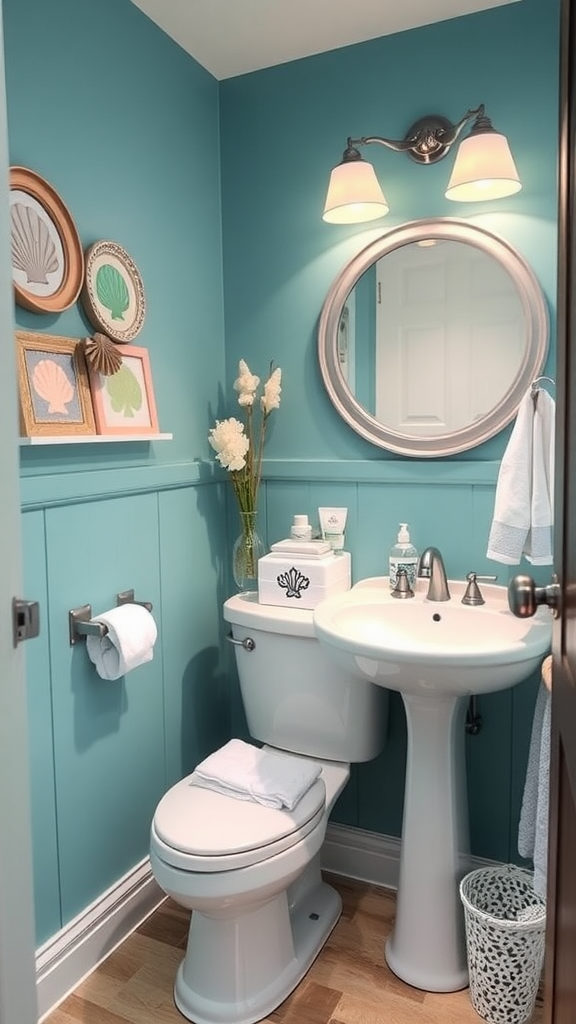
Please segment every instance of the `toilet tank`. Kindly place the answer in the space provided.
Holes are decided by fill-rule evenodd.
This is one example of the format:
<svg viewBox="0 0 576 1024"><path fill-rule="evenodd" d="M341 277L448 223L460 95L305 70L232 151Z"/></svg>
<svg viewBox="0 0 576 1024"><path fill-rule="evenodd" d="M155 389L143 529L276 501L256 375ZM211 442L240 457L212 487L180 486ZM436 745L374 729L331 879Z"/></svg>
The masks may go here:
<svg viewBox="0 0 576 1024"><path fill-rule="evenodd" d="M385 746L388 721L388 691L361 678L347 673L329 660L314 633L313 611L259 604L257 594L239 594L228 599L224 605L224 618L230 624L234 647L242 698L250 734L254 739L288 751L334 761L361 762L375 758Z"/></svg>

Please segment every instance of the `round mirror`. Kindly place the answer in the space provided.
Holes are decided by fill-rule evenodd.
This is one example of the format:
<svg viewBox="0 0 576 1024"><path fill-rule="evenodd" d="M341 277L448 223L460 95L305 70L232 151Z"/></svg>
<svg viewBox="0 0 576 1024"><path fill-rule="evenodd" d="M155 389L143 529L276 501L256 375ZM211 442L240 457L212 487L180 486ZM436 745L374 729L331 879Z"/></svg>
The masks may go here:
<svg viewBox="0 0 576 1024"><path fill-rule="evenodd" d="M324 384L337 411L356 432L374 444L400 454L418 457L438 457L465 451L488 440L511 421L527 388L542 371L548 346L548 316L546 303L537 279L526 261L503 239L483 229L458 220L434 219L413 222L393 230L366 247L348 263L332 285L323 307L319 325L319 360Z"/></svg>

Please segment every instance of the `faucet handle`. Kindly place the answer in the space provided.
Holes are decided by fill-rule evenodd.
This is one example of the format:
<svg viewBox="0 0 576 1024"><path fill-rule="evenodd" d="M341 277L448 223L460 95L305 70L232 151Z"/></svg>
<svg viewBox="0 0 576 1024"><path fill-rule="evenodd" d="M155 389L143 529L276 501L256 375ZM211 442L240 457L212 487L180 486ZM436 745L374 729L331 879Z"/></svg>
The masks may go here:
<svg viewBox="0 0 576 1024"><path fill-rule="evenodd" d="M467 588L461 602L463 605L476 606L486 603L477 584L477 579L488 582L494 582L498 579L497 575L481 575L474 572L469 572L466 577L468 584Z"/></svg>

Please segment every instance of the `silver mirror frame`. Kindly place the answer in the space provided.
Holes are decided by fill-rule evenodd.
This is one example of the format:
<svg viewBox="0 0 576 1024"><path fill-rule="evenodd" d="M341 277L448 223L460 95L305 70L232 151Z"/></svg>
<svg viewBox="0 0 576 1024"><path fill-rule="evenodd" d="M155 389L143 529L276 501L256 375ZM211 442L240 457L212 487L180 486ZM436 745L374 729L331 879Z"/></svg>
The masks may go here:
<svg viewBox="0 0 576 1024"><path fill-rule="evenodd" d="M435 458L459 453L480 445L501 431L515 416L522 398L534 379L541 374L548 350L549 336L549 321L547 305L539 283L528 263L505 239L485 229L457 219L433 218L410 222L389 232L367 246L345 266L330 288L321 312L318 330L318 355L323 382L334 407L353 430L373 444L401 455L422 458ZM374 262L400 246L419 241L425 238L460 241L476 247L497 260L508 272L519 294L527 324L527 340L524 359L512 384L499 403L487 414L470 425L449 433L427 437L417 437L392 430L375 418L356 400L342 374L338 357L338 329L342 312L349 294L362 275Z"/></svg>

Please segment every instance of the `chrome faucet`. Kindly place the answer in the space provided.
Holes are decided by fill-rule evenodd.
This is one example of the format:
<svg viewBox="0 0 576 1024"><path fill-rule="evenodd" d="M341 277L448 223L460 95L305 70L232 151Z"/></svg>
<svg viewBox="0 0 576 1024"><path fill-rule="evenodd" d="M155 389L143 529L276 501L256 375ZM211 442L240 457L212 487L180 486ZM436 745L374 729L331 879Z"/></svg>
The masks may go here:
<svg viewBox="0 0 576 1024"><path fill-rule="evenodd" d="M440 551L435 547L427 547L420 556L417 569L418 577L430 579L427 595L427 600L439 602L450 600L450 595L444 563Z"/></svg>

